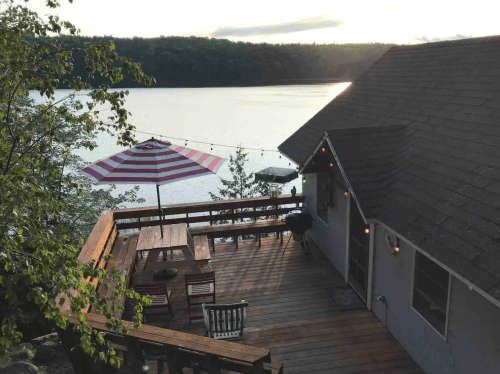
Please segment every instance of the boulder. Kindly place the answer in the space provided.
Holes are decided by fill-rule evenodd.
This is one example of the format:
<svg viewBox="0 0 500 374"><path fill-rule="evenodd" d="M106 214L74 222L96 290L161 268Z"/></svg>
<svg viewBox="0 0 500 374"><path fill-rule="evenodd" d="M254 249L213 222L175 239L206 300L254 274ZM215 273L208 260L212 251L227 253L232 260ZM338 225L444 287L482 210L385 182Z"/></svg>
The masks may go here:
<svg viewBox="0 0 500 374"><path fill-rule="evenodd" d="M56 351L58 350L59 346L57 343L48 341L42 344L36 349L35 358L37 360L48 360L52 358L56 355Z"/></svg>
<svg viewBox="0 0 500 374"><path fill-rule="evenodd" d="M27 361L32 360L35 354L34 350L33 350L29 348L34 348L30 345L26 345L21 347L20 348L15 354L15 357L12 357L17 361ZM14 356L14 354L11 355Z"/></svg>
<svg viewBox="0 0 500 374"><path fill-rule="evenodd" d="M39 372L37 368L37 367L30 363L26 362L17 362L7 366L0 370L0 374L38 374Z"/></svg>

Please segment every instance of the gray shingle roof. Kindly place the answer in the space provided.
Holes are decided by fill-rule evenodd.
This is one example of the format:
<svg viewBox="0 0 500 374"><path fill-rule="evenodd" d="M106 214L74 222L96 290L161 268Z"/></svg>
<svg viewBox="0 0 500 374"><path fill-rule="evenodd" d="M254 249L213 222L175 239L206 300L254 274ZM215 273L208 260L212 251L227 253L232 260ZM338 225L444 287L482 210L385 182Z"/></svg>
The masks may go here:
<svg viewBox="0 0 500 374"><path fill-rule="evenodd" d="M391 48L367 72L324 108L279 147L282 152L301 165L326 131L366 218L377 218L392 227L434 257L500 301L500 37L488 37Z"/></svg>

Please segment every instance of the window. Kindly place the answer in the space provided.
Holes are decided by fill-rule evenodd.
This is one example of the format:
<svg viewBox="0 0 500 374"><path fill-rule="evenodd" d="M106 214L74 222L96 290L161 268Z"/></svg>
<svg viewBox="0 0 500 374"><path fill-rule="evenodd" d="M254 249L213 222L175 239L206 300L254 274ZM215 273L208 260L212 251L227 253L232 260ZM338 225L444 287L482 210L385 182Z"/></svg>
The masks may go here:
<svg viewBox="0 0 500 374"><path fill-rule="evenodd" d="M415 266L412 307L437 330L441 335L445 336L446 320L448 309L449 277L449 273L431 260L418 252L416 252L415 261Z"/></svg>
<svg viewBox="0 0 500 374"><path fill-rule="evenodd" d="M316 208L317 215L324 223L328 224L328 193L329 187L328 172L318 172L317 175L317 210Z"/></svg>

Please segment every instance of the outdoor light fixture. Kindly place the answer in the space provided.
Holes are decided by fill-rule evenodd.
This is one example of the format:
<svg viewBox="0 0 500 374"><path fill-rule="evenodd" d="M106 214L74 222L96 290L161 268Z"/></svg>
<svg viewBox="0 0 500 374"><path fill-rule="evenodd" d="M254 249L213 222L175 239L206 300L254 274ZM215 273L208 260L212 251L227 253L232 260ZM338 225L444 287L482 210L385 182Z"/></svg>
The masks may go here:
<svg viewBox="0 0 500 374"><path fill-rule="evenodd" d="M388 230L385 236L385 240L387 249L392 255L398 254L400 250L399 240L398 236L391 234Z"/></svg>
<svg viewBox="0 0 500 374"><path fill-rule="evenodd" d="M365 228L365 233L368 234L370 233L370 230L368 226Z"/></svg>

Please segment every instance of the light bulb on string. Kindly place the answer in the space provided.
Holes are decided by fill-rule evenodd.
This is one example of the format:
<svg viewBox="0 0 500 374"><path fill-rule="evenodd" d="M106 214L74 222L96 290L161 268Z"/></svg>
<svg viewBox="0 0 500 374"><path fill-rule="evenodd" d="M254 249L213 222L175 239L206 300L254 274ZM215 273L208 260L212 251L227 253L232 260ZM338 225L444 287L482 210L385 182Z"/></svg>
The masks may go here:
<svg viewBox="0 0 500 374"><path fill-rule="evenodd" d="M306 178L304 175L303 179L303 183L306 183Z"/></svg>
<svg viewBox="0 0 500 374"><path fill-rule="evenodd" d="M325 147L322 147L322 152L325 152L326 151Z"/></svg>
<svg viewBox="0 0 500 374"><path fill-rule="evenodd" d="M187 147L187 143L188 141L186 139L185 144L186 148Z"/></svg>
<svg viewBox="0 0 500 374"><path fill-rule="evenodd" d="M213 151L213 144L211 144L211 151Z"/></svg>
<svg viewBox="0 0 500 374"><path fill-rule="evenodd" d="M263 156L263 151L264 153L263 149L261 152L261 156Z"/></svg>
<svg viewBox="0 0 500 374"><path fill-rule="evenodd" d="M397 246L395 246L394 249L395 252L399 252L400 248Z"/></svg>
<svg viewBox="0 0 500 374"><path fill-rule="evenodd" d="M330 163L330 167L334 168L332 167L334 167L334 163L332 163L334 162Z"/></svg>
<svg viewBox="0 0 500 374"><path fill-rule="evenodd" d="M350 191L346 190L345 189L344 194L347 198L349 196L349 192Z"/></svg>
<svg viewBox="0 0 500 374"><path fill-rule="evenodd" d="M365 233L368 234L370 233L370 230L368 226L365 228Z"/></svg>

